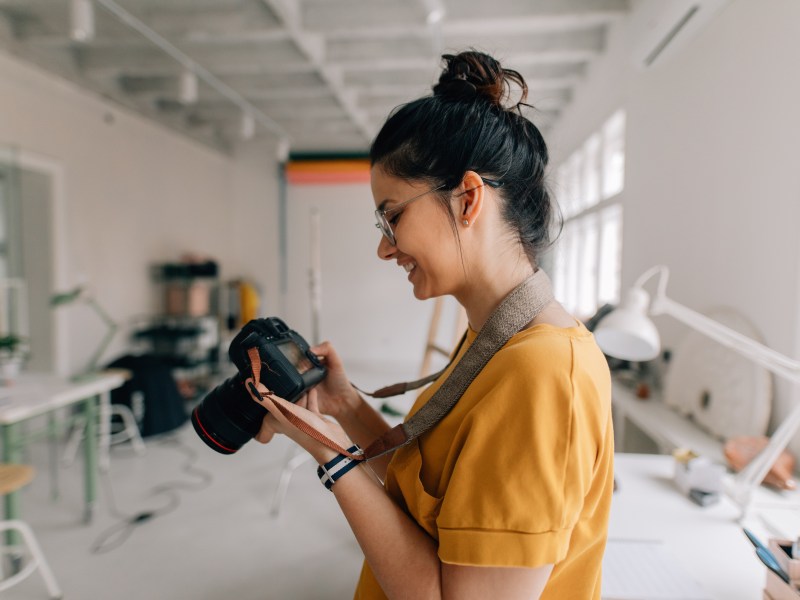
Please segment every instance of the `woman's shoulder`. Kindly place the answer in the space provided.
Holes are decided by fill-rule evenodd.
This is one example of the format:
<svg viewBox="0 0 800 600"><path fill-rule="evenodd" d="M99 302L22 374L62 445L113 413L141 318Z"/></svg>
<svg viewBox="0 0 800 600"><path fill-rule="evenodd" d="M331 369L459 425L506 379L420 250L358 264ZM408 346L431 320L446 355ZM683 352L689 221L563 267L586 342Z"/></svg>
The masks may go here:
<svg viewBox="0 0 800 600"><path fill-rule="evenodd" d="M487 383L492 381L491 388L499 391L504 390L510 385L516 388L552 388L553 386L567 390L573 387L575 378L583 379L583 373L593 376L607 370L607 363L593 336L582 323L576 321L573 327L558 327L551 324L536 324L516 334L495 355L486 366L483 374Z"/></svg>
<svg viewBox="0 0 800 600"><path fill-rule="evenodd" d="M572 355L574 344L594 344L592 335L581 322L574 320L571 327L564 327L550 323L536 323L514 335L497 354L499 358L513 362L518 361L528 361L534 358L555 358L560 355ZM554 360L548 360L546 364L552 364Z"/></svg>

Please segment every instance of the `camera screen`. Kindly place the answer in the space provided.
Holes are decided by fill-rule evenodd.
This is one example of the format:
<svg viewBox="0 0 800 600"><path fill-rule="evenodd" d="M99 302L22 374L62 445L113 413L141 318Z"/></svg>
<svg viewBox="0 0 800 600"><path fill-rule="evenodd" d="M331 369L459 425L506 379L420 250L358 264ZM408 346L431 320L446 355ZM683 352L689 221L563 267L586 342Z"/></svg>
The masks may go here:
<svg viewBox="0 0 800 600"><path fill-rule="evenodd" d="M293 342L288 341L280 343L276 345L281 352L291 363L301 375L313 367L312 363L308 359L304 354L299 346Z"/></svg>

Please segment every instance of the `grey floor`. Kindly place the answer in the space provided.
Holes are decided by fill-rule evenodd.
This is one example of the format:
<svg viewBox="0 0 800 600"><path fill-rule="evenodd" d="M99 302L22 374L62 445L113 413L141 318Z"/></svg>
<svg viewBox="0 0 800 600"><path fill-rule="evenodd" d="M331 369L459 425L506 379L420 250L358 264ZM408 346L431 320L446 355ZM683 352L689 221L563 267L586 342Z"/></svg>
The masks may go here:
<svg viewBox="0 0 800 600"><path fill-rule="evenodd" d="M285 457L292 454L288 440L282 437L266 447L251 441L235 456L220 456L202 445L190 425L167 437L147 439L147 454L138 457L125 444L112 448L110 473L101 480L99 501L91 525L81 523L83 504L83 465L80 458L70 467L58 467L59 499L52 500L48 448L45 442L31 444L28 459L38 470L37 478L23 491L23 518L32 526L67 600L195 599L199 600L327 599L351 598L363 557L332 495L321 486L310 461L296 470L278 518L270 516L270 507ZM43 582L36 572L24 582L0 595L7 600L31 600L48 598ZM124 522L119 516L163 509L164 513L116 536L107 537ZM93 553L92 547L106 539L106 552ZM171 491L158 491L163 486L171 487Z"/></svg>

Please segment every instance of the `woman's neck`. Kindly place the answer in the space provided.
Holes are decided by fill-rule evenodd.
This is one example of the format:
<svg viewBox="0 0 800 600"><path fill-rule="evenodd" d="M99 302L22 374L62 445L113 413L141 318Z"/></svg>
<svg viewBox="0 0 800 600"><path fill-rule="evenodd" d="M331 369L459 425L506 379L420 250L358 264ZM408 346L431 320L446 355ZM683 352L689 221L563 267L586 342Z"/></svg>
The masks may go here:
<svg viewBox="0 0 800 600"><path fill-rule="evenodd" d="M480 330L494 310L508 294L534 273L534 269L528 260L525 258L519 261L511 261L483 271L470 273L464 286L455 296L459 303L465 308L470 327L476 331Z"/></svg>

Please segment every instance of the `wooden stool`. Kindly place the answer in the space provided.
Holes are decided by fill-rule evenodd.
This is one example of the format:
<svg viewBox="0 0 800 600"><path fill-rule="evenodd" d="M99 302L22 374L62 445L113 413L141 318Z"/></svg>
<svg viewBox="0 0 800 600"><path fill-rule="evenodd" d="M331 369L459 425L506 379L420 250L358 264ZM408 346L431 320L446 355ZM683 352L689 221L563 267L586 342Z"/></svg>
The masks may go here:
<svg viewBox="0 0 800 600"><path fill-rule="evenodd" d="M35 472L31 466L24 465L0 464L0 496L16 491L28 484L33 479Z"/></svg>
<svg viewBox="0 0 800 600"><path fill-rule="evenodd" d="M30 554L30 558L23 568L4 579L0 580L0 592L20 582L39 568L51 599L58 599L62 597L62 593L51 570L31 529L27 524L19 520L2 520L0 524L0 531L17 532L21 537ZM0 495L4 495L18 490L30 482L34 476L34 469L26 465L0 464ZM14 547L4 547L1 552L8 553L15 553L19 550Z"/></svg>

